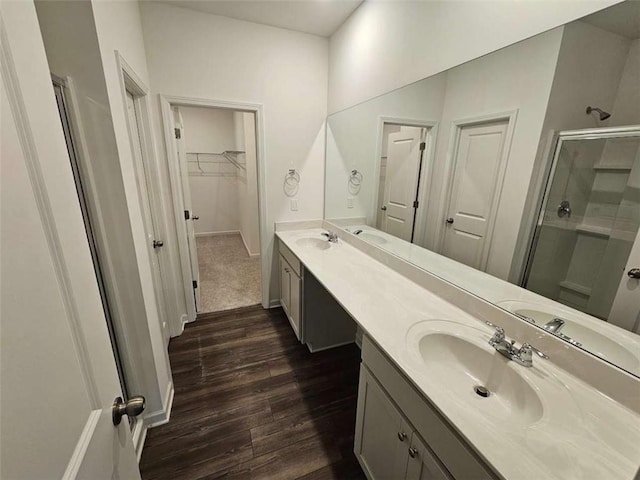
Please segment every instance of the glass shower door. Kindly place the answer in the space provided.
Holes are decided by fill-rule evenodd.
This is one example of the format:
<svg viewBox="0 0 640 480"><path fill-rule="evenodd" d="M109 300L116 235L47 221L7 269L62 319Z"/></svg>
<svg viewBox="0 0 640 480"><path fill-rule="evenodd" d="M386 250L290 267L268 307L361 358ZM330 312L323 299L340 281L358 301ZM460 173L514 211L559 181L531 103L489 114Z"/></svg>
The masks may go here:
<svg viewBox="0 0 640 480"><path fill-rule="evenodd" d="M523 287L527 289L604 320L608 319L640 225L640 129L626 129L560 133L533 246Z"/></svg>

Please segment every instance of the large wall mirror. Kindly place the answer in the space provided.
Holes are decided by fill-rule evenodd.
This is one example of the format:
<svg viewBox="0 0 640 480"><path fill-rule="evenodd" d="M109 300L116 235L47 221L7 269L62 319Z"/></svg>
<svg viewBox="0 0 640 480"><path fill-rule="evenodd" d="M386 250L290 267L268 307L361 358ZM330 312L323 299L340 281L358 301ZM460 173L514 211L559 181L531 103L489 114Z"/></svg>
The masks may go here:
<svg viewBox="0 0 640 480"><path fill-rule="evenodd" d="M586 350L640 377L640 100L640 2L630 0L334 114L327 119L325 218L355 235L481 297L577 347Z"/></svg>

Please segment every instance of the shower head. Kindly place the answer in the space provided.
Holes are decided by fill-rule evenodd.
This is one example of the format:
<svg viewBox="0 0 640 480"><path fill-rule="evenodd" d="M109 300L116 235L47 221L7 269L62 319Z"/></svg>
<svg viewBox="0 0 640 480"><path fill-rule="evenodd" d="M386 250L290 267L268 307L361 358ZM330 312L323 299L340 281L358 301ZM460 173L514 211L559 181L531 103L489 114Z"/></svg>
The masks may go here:
<svg viewBox="0 0 640 480"><path fill-rule="evenodd" d="M599 108L595 107L588 106L586 109L586 114L591 114L593 111L598 112L600 121L603 121L607 119L611 116L611 114Z"/></svg>

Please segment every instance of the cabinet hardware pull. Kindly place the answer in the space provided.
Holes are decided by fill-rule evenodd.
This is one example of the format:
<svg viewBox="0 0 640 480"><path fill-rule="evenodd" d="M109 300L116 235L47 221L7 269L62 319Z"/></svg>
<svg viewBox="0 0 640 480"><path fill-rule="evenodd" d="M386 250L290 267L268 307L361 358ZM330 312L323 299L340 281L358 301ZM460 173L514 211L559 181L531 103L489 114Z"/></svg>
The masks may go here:
<svg viewBox="0 0 640 480"><path fill-rule="evenodd" d="M416 457L418 453L417 449L410 447L408 451L410 456L413 458L415 458Z"/></svg>
<svg viewBox="0 0 640 480"><path fill-rule="evenodd" d="M406 438L407 437L406 433L402 432L398 432L398 438L402 443Z"/></svg>

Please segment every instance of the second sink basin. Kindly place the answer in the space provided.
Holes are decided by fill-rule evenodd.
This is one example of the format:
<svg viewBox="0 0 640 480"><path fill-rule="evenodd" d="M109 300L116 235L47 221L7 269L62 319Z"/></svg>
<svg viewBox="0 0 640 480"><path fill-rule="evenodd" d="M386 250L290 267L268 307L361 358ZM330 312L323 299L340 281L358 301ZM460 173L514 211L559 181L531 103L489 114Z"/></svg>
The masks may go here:
<svg viewBox="0 0 640 480"><path fill-rule="evenodd" d="M330 244L328 240L324 240L319 238L311 237L303 237L305 238L300 238L295 241L296 245L303 247L312 248L320 250L325 250L329 248Z"/></svg>
<svg viewBox="0 0 640 480"><path fill-rule="evenodd" d="M412 356L421 363L425 374L441 388L447 391L447 397L466 408L475 410L479 416L491 418L495 421L505 422L526 426L532 425L543 417L543 405L536 391L523 376L525 368L510 361L488 346L483 345L485 333L477 329L447 321L430 321L421 323L415 332L409 332L408 341Z"/></svg>

